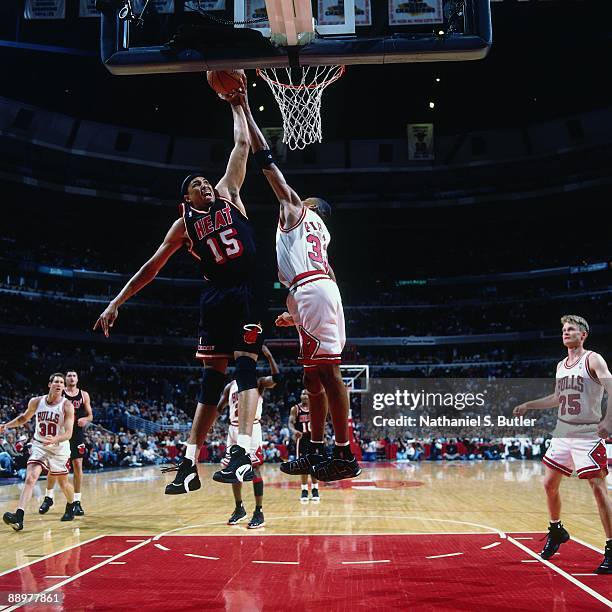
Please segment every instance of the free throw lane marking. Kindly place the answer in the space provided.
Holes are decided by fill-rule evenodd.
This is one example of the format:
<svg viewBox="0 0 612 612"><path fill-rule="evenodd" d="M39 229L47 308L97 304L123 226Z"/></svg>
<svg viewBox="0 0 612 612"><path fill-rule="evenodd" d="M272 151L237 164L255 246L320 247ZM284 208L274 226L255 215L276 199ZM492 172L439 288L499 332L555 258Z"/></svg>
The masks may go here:
<svg viewBox="0 0 612 612"><path fill-rule="evenodd" d="M425 557L428 559L435 559L448 557L459 556L465 554L462 552L458 552L456 553L452 553L439 555L429 556Z"/></svg>

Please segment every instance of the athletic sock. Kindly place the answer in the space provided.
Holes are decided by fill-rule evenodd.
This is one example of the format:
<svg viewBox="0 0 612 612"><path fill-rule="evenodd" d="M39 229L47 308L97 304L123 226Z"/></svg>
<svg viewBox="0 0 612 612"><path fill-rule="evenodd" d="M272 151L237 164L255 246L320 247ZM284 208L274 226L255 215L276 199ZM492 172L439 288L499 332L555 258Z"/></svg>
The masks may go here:
<svg viewBox="0 0 612 612"><path fill-rule="evenodd" d="M50 489L46 489L45 494L45 496L50 498L53 499L54 499L54 489L48 490Z"/></svg>
<svg viewBox="0 0 612 612"><path fill-rule="evenodd" d="M195 456L197 448L197 444L188 444L187 443L186 448L185 458L190 460L191 461L194 466L196 462Z"/></svg>
<svg viewBox="0 0 612 612"><path fill-rule="evenodd" d="M306 483L301 485L301 488L304 492L304 490L308 491L308 484Z"/></svg>
<svg viewBox="0 0 612 612"><path fill-rule="evenodd" d="M325 449L324 444L323 442L319 442L311 441L311 449L313 454L318 454L322 456L325 456Z"/></svg>
<svg viewBox="0 0 612 612"><path fill-rule="evenodd" d="M75 492L73 497L73 501L76 502L80 502L81 500L81 494L80 492L78 493Z"/></svg>

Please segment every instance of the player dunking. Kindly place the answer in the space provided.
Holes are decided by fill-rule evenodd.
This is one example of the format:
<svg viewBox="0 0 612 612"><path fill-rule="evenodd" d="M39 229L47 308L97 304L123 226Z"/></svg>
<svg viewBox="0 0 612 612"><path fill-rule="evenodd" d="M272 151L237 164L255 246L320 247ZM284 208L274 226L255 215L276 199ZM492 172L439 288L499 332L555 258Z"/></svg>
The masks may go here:
<svg viewBox="0 0 612 612"><path fill-rule="evenodd" d="M241 469L243 479L249 481L254 479L248 453L258 397L256 363L263 339L259 307L255 295L255 275L256 255L255 234L240 196L240 189L244 181L249 150L249 141L244 113L240 107L232 104L234 124L234 143L225 174L215 187L201 174L192 174L183 181L181 188L181 217L174 222L157 251L128 282L100 316L94 327L101 327L106 336L117 318L119 307L153 280L174 253L184 246L198 261L205 284L200 299L199 339L196 357L202 360L204 368L197 406L191 414L193 421L185 456L180 464L174 481L166 486L165 494L181 494L196 490L201 487L196 464L200 449L217 416L217 404L225 384L225 374L229 359L234 358L240 405L240 431L236 444L231 449L231 460L228 466L214 475L214 479L223 482L238 482L234 471Z"/></svg>
<svg viewBox="0 0 612 612"><path fill-rule="evenodd" d="M563 343L567 349L568 357L557 364L555 392L541 399L526 402L514 408L514 414L520 416L532 409L544 409L558 407L558 419L551 444L543 459L546 469L544 481L550 519L547 541L541 553L542 558L549 559L556 553L561 544L569 540L570 536L561 522L561 501L559 490L563 476L571 476L575 470L579 478L588 480L595 498L606 537L605 557L600 566L593 571L599 574L612 574L612 504L608 496L606 477L608 472L605 440L612 431L612 378L605 360L598 354L583 347L590 330L587 321L580 316L566 315L561 318ZM604 388L608 394L606 417L602 422L601 406Z"/></svg>
<svg viewBox="0 0 612 612"><path fill-rule="evenodd" d="M311 422L309 406L309 397L307 391L303 390L300 397L300 402L291 408L288 421L288 426L296 441L296 458L304 457L309 454L310 450L311 436ZM304 503L308 503L309 499L308 491L309 487L308 482L309 474L301 474L301 491L300 502ZM316 503L320 502L320 498L316 478L310 474L312 488L311 493L310 500Z"/></svg>
<svg viewBox="0 0 612 612"><path fill-rule="evenodd" d="M83 459L85 452L85 441L84 434L85 428L93 419L91 404L89 393L78 387L78 373L73 370L68 370L65 375L66 387L63 393L64 397L73 403L74 411L74 420L72 437L70 439L70 457L73 474L74 502L74 514L81 517L85 514L81 504L81 491L83 475ZM39 514L45 514L54 504L54 488L56 477L50 474L47 479L47 485L44 499L39 509Z"/></svg>
<svg viewBox="0 0 612 612"><path fill-rule="evenodd" d="M331 238L323 219L330 214L331 207L321 198L310 198L303 201L287 183L283 175L274 162L272 154L250 111L246 95L242 92L238 97L246 115L254 158L262 169L280 204L279 222L276 237L277 261L280 281L290 289L287 301L288 312L279 316L276 322L278 326L296 326L300 341L300 361L304 367L304 385L309 395L312 435L310 453L298 459L281 465L281 471L291 475L312 474L317 480L330 481L356 477L361 470L350 448L348 419L349 398L340 373L341 353L345 343L345 331L342 301L333 271L328 263L327 250ZM324 447L324 429L328 405L334 429L335 443L331 459L326 458Z"/></svg>
<svg viewBox="0 0 612 612"><path fill-rule="evenodd" d="M262 436L261 418L263 403L263 395L266 390L274 387L281 381L281 375L277 364L268 348L264 345L261 352L268 359L271 375L258 378L258 390L259 396L251 441L250 456L254 471L253 488L255 499L255 510L251 519L247 526L250 530L265 526L265 521L263 511L263 497L264 483L260 468L263 463ZM230 425L228 429L227 446L228 450L235 444L238 434L239 411L237 382L233 380L225 388L218 405L218 410L221 414L228 404L230 408ZM232 484L235 501L235 509L228 521L228 525L233 525L245 519L247 514L242 501L242 482ZM221 462L224 466L228 465L230 458L228 453Z"/></svg>
<svg viewBox="0 0 612 612"><path fill-rule="evenodd" d="M70 441L74 418L74 409L72 403L63 397L65 379L63 373L55 373L50 376L48 385L49 391L47 395L32 398L28 403L27 409L19 416L4 424L0 424L0 435L7 429L24 425L35 415L36 420L31 453L27 463L26 479L21 494L18 507L15 513L6 512L3 516L3 521L17 531L23 530L24 511L32 495L34 487L44 468L52 475L56 477L67 500L65 512L60 521L69 521L74 520L73 489L68 480L70 453Z"/></svg>

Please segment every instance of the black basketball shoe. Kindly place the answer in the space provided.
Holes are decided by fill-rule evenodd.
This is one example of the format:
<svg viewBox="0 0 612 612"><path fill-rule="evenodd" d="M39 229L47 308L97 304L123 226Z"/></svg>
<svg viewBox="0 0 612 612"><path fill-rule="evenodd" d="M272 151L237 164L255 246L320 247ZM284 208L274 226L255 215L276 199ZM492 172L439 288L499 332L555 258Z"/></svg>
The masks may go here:
<svg viewBox="0 0 612 612"><path fill-rule="evenodd" d="M233 513L226 524L230 525L234 525L245 519L247 515L246 511L242 505L236 507Z"/></svg>
<svg viewBox="0 0 612 612"><path fill-rule="evenodd" d="M63 516L59 519L63 522L71 521L74 520L75 515L74 510L74 503L67 503L65 508L65 512Z"/></svg>
<svg viewBox="0 0 612 612"><path fill-rule="evenodd" d="M320 502L320 498L319 494L318 489L317 487L313 487L311 491L311 496L310 501L313 502L318 503Z"/></svg>
<svg viewBox="0 0 612 612"><path fill-rule="evenodd" d="M604 559L598 568L594 570L594 573L599 574L612 574L612 542L607 541L605 548Z"/></svg>
<svg viewBox="0 0 612 612"><path fill-rule="evenodd" d="M54 505L54 501L51 497L45 496L41 505L39 509L39 514L46 514L50 508Z"/></svg>
<svg viewBox="0 0 612 612"><path fill-rule="evenodd" d="M541 558L548 560L557 552L561 544L567 542L570 538L570 534L565 529L560 522L551 524L548 529L548 534L544 548L540 554Z"/></svg>
<svg viewBox="0 0 612 612"><path fill-rule="evenodd" d="M198 475L197 466L193 464L190 459L184 458L177 466L170 466L161 469L162 473L166 473L172 471L177 471L177 474L173 482L169 484L165 487L165 495L172 495L185 494L197 490L201 488L201 483Z"/></svg>
<svg viewBox="0 0 612 612"><path fill-rule="evenodd" d="M15 513L8 512L4 513L3 518L4 523L12 527L15 531L19 531L23 529L23 519L24 515L23 510L19 510Z"/></svg>
<svg viewBox="0 0 612 612"><path fill-rule="evenodd" d="M306 489L302 489L300 498L300 502L303 503L308 503L308 490Z"/></svg>
<svg viewBox="0 0 612 612"><path fill-rule="evenodd" d="M314 468L322 462L326 461L326 457L313 453L311 454L304 455L292 461L281 463L280 470L284 473L290 475L303 475L311 473Z"/></svg>
<svg viewBox="0 0 612 612"><path fill-rule="evenodd" d="M265 526L265 521L263 511L260 509L256 509L254 512L252 517L247 526L248 529L256 529Z"/></svg>
<svg viewBox="0 0 612 612"><path fill-rule="evenodd" d="M74 515L77 516L84 516L85 514L80 501L75 501L73 505L74 507Z"/></svg>
<svg viewBox="0 0 612 612"><path fill-rule="evenodd" d="M212 478L217 482L231 484L235 483L252 481L254 477L251 461L249 456L241 446L235 444L230 447L229 452L230 461L227 467L214 473Z"/></svg>
<svg viewBox="0 0 612 612"><path fill-rule="evenodd" d="M349 460L337 458L332 458L318 464L311 470L311 474L319 481L328 482L346 479L354 478L360 475L362 471L354 457Z"/></svg>

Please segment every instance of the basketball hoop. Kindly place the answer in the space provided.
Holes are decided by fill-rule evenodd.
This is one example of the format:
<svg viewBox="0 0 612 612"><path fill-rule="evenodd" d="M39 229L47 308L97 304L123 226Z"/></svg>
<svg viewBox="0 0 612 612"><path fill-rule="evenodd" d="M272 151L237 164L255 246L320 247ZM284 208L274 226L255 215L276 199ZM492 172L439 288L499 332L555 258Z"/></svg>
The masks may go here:
<svg viewBox="0 0 612 612"><path fill-rule="evenodd" d="M294 80L291 68L278 68L257 69L257 74L266 81L273 93L282 115L284 132L283 140L291 150L303 149L308 145L322 140L321 114L321 101L323 92L326 87L340 78L345 73L345 65L333 65L331 66L305 66L301 68L301 77Z"/></svg>

